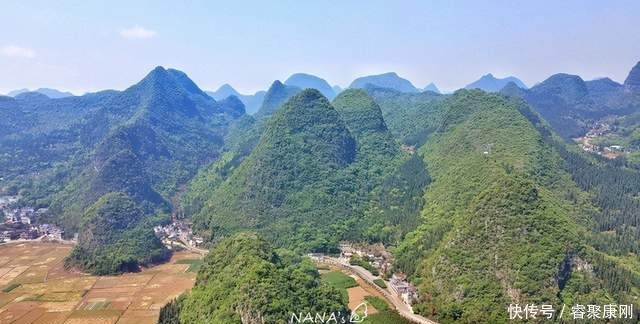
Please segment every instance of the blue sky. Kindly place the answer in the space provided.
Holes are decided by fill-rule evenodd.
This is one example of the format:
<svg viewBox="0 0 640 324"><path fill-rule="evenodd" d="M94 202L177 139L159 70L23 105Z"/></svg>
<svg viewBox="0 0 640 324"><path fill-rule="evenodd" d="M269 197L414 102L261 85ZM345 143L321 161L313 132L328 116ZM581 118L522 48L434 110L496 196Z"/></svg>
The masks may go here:
<svg viewBox="0 0 640 324"><path fill-rule="evenodd" d="M79 93L104 89L122 89L136 82L157 64L183 70L203 88L212 90L227 82L242 92L251 92L266 88L275 79L283 80L294 72L307 72L323 77L331 83L346 86L357 76L394 71L421 87L432 81L445 90L457 89L489 72L497 76L515 75L530 86L557 72L577 74L586 79L608 76L621 83L633 65L640 60L640 1L281 1L135 1L2 1L0 14L0 94L18 88L52 87Z"/></svg>

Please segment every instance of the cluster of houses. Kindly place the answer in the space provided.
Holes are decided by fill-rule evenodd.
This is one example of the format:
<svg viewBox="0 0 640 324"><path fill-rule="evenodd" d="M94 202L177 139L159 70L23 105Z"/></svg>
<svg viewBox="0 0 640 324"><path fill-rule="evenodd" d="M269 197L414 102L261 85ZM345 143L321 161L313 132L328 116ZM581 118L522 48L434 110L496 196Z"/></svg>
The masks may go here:
<svg viewBox="0 0 640 324"><path fill-rule="evenodd" d="M406 280L406 276L401 273L394 273L389 281L389 286L392 291L402 298L402 299L406 304L411 305L418 300L418 295L417 288L412 285Z"/></svg>
<svg viewBox="0 0 640 324"><path fill-rule="evenodd" d="M190 227L186 223L178 221L175 221L167 225L163 225L154 227L154 231L157 237L161 239L166 246L170 247L176 244L186 244L192 247L197 247L203 244L204 238L194 235Z"/></svg>
<svg viewBox="0 0 640 324"><path fill-rule="evenodd" d="M392 272L393 257L381 244L371 245L354 245L348 242L340 242L340 249L341 252L340 257L341 262L348 263L351 258L355 256L362 258L365 262L369 262L372 267L378 269L381 274L388 274ZM411 305L418 299L418 292L416 287L410 284L404 274L396 272L391 275L388 285L391 291L399 296L406 304Z"/></svg>
<svg viewBox="0 0 640 324"><path fill-rule="evenodd" d="M64 231L57 226L50 224L30 224L28 225L20 223L21 226L9 226L6 224L0 224L0 243L5 242L10 242L16 240L31 240L38 239L56 241L62 241L63 239Z"/></svg>
<svg viewBox="0 0 640 324"><path fill-rule="evenodd" d="M622 154L631 152L624 147L620 145L613 145L602 147L591 143L592 140L596 138L607 134L612 130L611 126L607 123L603 122L596 122L583 138L580 139L582 148L584 151L597 154L607 158L613 159Z"/></svg>
<svg viewBox="0 0 640 324"><path fill-rule="evenodd" d="M15 207L15 203L19 200L17 196L4 196L0 198L0 214L4 216L3 222L0 225L0 242L9 242L15 240L30 240L38 238L53 240L62 240L64 231L55 225L49 224L35 224L34 220L38 218L47 212L47 208L36 209L29 207Z"/></svg>
<svg viewBox="0 0 640 324"><path fill-rule="evenodd" d="M391 254L385 250L381 244L373 245L354 245L348 242L341 242L339 247L341 252L340 259L347 262L353 257L357 256L370 263L375 268L384 274L390 272L393 260Z"/></svg>

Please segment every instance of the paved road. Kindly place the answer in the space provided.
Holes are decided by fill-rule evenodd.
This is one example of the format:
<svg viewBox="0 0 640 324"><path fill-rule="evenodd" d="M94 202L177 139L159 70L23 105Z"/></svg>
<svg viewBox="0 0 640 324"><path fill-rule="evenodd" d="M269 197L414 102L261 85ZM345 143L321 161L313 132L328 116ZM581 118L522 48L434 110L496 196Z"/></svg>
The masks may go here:
<svg viewBox="0 0 640 324"><path fill-rule="evenodd" d="M374 283L374 279L378 279L378 277L374 276L367 270L359 266L353 266L347 263L341 262L339 259L325 256L323 260L330 262L323 262L330 264L337 265L357 275L378 290L386 299L392 303L400 315L414 322L424 324L436 324L438 323L421 316L413 313L410 307L404 303L402 299L394 293L389 290L389 288L385 289L378 286Z"/></svg>

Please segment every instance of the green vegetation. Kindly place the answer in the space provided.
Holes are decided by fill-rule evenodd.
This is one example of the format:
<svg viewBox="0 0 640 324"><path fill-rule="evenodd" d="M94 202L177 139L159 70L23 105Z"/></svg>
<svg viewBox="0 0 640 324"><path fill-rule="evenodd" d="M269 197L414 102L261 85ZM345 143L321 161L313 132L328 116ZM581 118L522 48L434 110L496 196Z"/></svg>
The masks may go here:
<svg viewBox="0 0 640 324"><path fill-rule="evenodd" d="M138 271L140 266L160 262L166 260L169 254L165 247L154 234L152 228L144 220L144 213L131 198L121 193L110 193L102 197L86 211L77 244L66 260L66 265L71 267L78 266L87 271L99 275L125 272L130 271Z"/></svg>
<svg viewBox="0 0 640 324"><path fill-rule="evenodd" d="M366 228L384 220L360 217L376 194L375 190L401 161L398 147L389 134L377 106L364 92L357 90L343 92L334 102L336 109L316 90L306 90L288 100L268 122L258 144L241 163L236 164L236 150L218 164L211 166L206 176L219 184L209 191L207 202L198 204L204 207L192 217L196 228L214 242L226 234L245 229L257 230L274 244L301 250L322 251L334 251L340 239L360 234L352 232L357 222L365 223L361 227ZM236 165L230 175L223 175L232 165ZM203 182L192 182L198 186Z"/></svg>
<svg viewBox="0 0 640 324"><path fill-rule="evenodd" d="M441 102L447 97L432 92L414 93L405 93L389 89L372 86L368 86L366 90L369 94L381 108L386 123L394 136L403 143L416 146L421 146L433 132L437 129L440 118L445 109Z"/></svg>
<svg viewBox="0 0 640 324"><path fill-rule="evenodd" d="M175 262L177 264L188 264L190 265L188 269L187 268L187 272L198 272L204 263L204 260L200 259L183 259Z"/></svg>
<svg viewBox="0 0 640 324"><path fill-rule="evenodd" d="M409 324L414 323L399 315L396 311L386 311L374 314L370 314L362 323L369 324Z"/></svg>
<svg viewBox="0 0 640 324"><path fill-rule="evenodd" d="M365 296L365 300L379 312L377 313L368 315L362 323L377 324L408 324L412 323L412 322L399 315L395 310L391 309L386 301L380 298L373 296Z"/></svg>
<svg viewBox="0 0 640 324"><path fill-rule="evenodd" d="M1 290L3 291L1 292L8 293L17 288L21 285L17 283L12 283L6 286Z"/></svg>
<svg viewBox="0 0 640 324"><path fill-rule="evenodd" d="M532 121L533 114L522 105L478 91L460 91L445 101L447 110L437 131L420 150L434 182L429 187L425 196L422 224L405 238L396 250L396 267L409 274L420 290L421 300L413 309L442 322L506 322L504 306L515 300L559 304L571 300L607 302L606 294L614 294L626 301L624 290L607 284L609 276L596 270L596 277L590 276L574 264L601 264L600 257L593 252L587 241L595 213L588 196L572 180L572 175L559 168L563 162L560 152L545 142L544 125Z"/></svg>
<svg viewBox="0 0 640 324"><path fill-rule="evenodd" d="M373 282L378 286L382 288L387 288L387 286L383 279L381 279L377 278L379 279L374 279L374 281Z"/></svg>
<svg viewBox="0 0 640 324"><path fill-rule="evenodd" d="M382 299L375 296L365 296L365 300L370 304L377 310L381 312L390 310L389 306L386 301Z"/></svg>
<svg viewBox="0 0 640 324"><path fill-rule="evenodd" d="M323 283L319 274L309 259L300 257L285 251L274 252L265 241L253 234L241 233L220 241L207 256L198 274L194 288L184 296L166 306L161 313L161 323L177 323L178 317L180 323L235 323L261 321L268 323L288 323L292 312L341 312L348 315L348 310L339 293L336 289Z"/></svg>
<svg viewBox="0 0 640 324"><path fill-rule="evenodd" d="M358 286L357 285L356 280L350 276L345 274L340 271L333 271L331 272L325 273L321 275L322 281L335 288L340 289L346 289Z"/></svg>
<svg viewBox="0 0 640 324"><path fill-rule="evenodd" d="M2 187L12 191L19 191L22 205L49 207L49 212L38 221L56 223L62 226L69 237L79 231L86 239L80 241L80 246L95 240L99 246L102 239L87 239L93 235L80 225L92 223L85 221L87 210L104 196L113 193L122 193L129 197L144 215L136 219L121 219L121 223L137 224L135 230L122 235L115 235L106 240L110 246L103 252L110 254L106 261L94 260L89 265L87 259L103 247L83 245L76 250L74 266L89 266L88 271L116 272L134 269L141 249L148 248L152 253L143 262L155 262L157 243L151 231L152 226L168 219L172 198L183 184L193 177L199 168L218 158L229 123L244 114L244 107L236 101L226 100L218 103L205 94L181 71L157 67L137 84L121 92L111 91L53 100L38 95L26 94L15 99L3 97L0 104L3 129L0 133L0 167L3 171ZM121 250L116 252L114 244Z"/></svg>

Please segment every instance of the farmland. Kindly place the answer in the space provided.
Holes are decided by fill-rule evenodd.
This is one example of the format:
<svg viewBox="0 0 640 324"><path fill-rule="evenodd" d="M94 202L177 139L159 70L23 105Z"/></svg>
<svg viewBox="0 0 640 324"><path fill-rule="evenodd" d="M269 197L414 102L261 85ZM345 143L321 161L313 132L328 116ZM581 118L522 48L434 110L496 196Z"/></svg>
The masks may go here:
<svg viewBox="0 0 640 324"><path fill-rule="evenodd" d="M65 270L63 266L63 260L70 252L73 246L51 243L28 242L30 243L10 244L0 246L0 323L54 323L77 324L89 323L93 324L112 323L155 323L161 307L167 302L193 286L195 279L195 273L188 270L199 256L190 252L176 252L169 262L134 273L118 276L89 276L82 273Z"/></svg>

